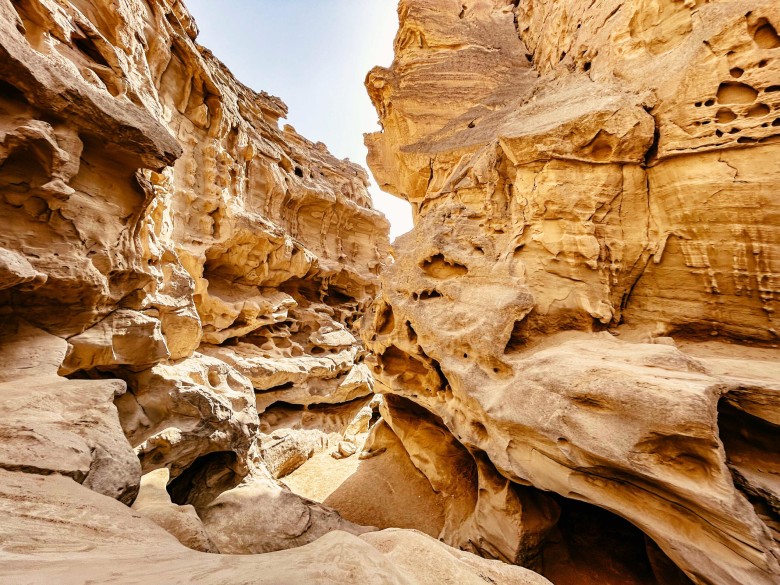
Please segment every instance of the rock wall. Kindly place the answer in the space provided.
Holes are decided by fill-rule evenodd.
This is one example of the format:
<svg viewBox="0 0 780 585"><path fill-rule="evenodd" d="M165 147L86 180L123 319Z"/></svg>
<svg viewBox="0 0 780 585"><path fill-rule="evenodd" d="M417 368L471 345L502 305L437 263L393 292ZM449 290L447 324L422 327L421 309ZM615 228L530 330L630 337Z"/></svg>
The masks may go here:
<svg viewBox="0 0 780 585"><path fill-rule="evenodd" d="M370 166L380 186L414 205L415 229L394 242L395 263L382 274L382 290L366 317L363 336L373 353L379 391L387 394L384 417L435 490L451 498L440 538L454 546L538 569L557 583L629 583L770 584L780 580L780 457L777 449L780 396L775 311L778 298L778 161L780 157L780 7L773 1L401 0L393 66L373 69L365 82L384 129L366 137Z"/></svg>
<svg viewBox="0 0 780 585"><path fill-rule="evenodd" d="M386 220L371 207L365 172L278 123L287 111L279 99L247 89L197 39L197 27L179 0L0 0L0 511L0 577L13 582L147 582L151 570L175 580L307 583L549 583L518 564L540 571L558 585L774 584L780 579L780 373L774 312L777 299L780 13L776 1L636 0L401 0L393 66L370 72L366 83L384 130L367 137L370 165L381 187L413 203L416 229L398 240L390 262ZM365 457L389 455L366 466L402 485L404 473L415 478L388 505L419 499L404 515L375 513L384 527L402 518L455 548L405 530L378 531L345 520L331 508L295 495L277 481L322 449L354 454L351 438L371 428ZM354 521L369 524L374 509L345 496ZM217 553L266 555L220 562ZM438 509L414 519L421 502Z"/></svg>
<svg viewBox="0 0 780 585"><path fill-rule="evenodd" d="M0 5L0 357L1 363L0 468L25 474L60 474L129 505L143 492L136 507L198 550L240 553L262 552L302 545L336 528L359 534L368 530L342 520L334 511L293 495L274 479L345 435L353 416L371 399L373 383L355 325L378 288L378 274L388 254L388 221L371 205L366 171L278 124L288 110L278 98L246 88L206 49L196 44L197 27L179 0L83 1L1 0ZM321 417L336 409L328 428L309 429L302 439L289 413L306 409L315 404Z"/></svg>

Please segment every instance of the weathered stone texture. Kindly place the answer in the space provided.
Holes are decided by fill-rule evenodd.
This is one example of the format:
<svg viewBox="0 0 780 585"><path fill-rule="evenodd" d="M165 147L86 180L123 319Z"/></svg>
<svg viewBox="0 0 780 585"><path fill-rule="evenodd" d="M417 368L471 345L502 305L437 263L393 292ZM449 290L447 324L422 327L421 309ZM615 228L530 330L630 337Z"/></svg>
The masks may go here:
<svg viewBox="0 0 780 585"><path fill-rule="evenodd" d="M413 204L416 228L394 242L394 264L383 273L383 288L365 319L363 337L374 354L377 391L388 394L384 416L405 446L411 460L437 490L453 495L440 536L447 543L537 568L557 583L775 583L780 577L778 534L778 429L775 417L780 381L776 367L779 238L777 172L780 113L780 6L770 1L401 0L393 65L372 70L365 83L380 116L382 131L366 136L371 168L380 186ZM619 571L621 551L637 541L631 567ZM471 469L471 483L455 479L463 469ZM587 525L604 519L601 531ZM615 527L616 540L602 540Z"/></svg>
<svg viewBox="0 0 780 585"><path fill-rule="evenodd" d="M335 405L372 395L373 383L354 324L378 288L378 274L388 255L388 221L372 207L365 170L279 124L288 111L280 99L246 88L206 49L196 44L197 28L185 5L177 0L85 1L5 0L0 3L0 360L3 364L0 467L18 472L66 475L96 491L132 504L144 472L148 494L137 504L189 546L200 550L251 553L302 545L335 528L366 531L341 520L335 512L297 497L268 473L258 411L323 403ZM267 454L272 466L293 467L307 460L286 452ZM347 423L323 434L321 450L346 438ZM242 515L247 535L230 546ZM150 495L163 484L171 496ZM230 516L207 511L230 508ZM277 425L271 432L297 432Z"/></svg>

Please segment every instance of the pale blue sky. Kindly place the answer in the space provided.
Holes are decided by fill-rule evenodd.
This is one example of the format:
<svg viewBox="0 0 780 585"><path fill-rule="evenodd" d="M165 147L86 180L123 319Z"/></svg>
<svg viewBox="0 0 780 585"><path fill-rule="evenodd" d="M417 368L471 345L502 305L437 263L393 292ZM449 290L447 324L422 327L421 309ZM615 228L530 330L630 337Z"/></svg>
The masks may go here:
<svg viewBox="0 0 780 585"><path fill-rule="evenodd" d="M393 58L392 44L397 28L397 0L184 0L200 28L199 42L213 51L243 83L256 90L264 90L281 98L289 107L288 123L310 140L324 142L335 156L346 158L365 166L366 149L363 144L363 133L378 130L377 116L363 85L365 75L375 65L389 65ZM406 202L384 193L373 184L371 191L375 204L390 219L392 238L411 229L411 211Z"/></svg>

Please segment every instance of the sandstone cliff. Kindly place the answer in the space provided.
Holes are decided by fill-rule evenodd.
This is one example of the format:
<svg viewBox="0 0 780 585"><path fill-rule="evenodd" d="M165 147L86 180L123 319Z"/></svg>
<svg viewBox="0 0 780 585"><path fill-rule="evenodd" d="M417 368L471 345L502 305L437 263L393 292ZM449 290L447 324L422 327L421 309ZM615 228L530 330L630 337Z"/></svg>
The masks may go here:
<svg viewBox="0 0 780 585"><path fill-rule="evenodd" d="M371 170L382 187L413 204L416 228L388 248L388 222L371 206L366 172L278 124L287 111L280 99L244 87L197 39L197 26L180 0L0 0L0 580L14 582L378 583L534 584L574 585L770 585L780 580L780 375L774 314L777 297L780 9L773 0L565 0L401 0L393 66L370 72L366 84L384 130L367 137ZM279 480L312 461L354 456L365 434L361 477L323 505L289 491ZM417 528L443 542L406 530L375 530L372 526Z"/></svg>
<svg viewBox="0 0 780 585"><path fill-rule="evenodd" d="M387 221L371 206L365 171L278 124L287 109L279 99L247 89L209 52L194 42L198 29L180 2L20 2L3 2L0 23L0 219L0 305L5 363L2 422L5 444L2 468L37 473L63 473L101 493L132 503L138 490L140 474L167 467L174 504L195 505L221 552L269 550L305 543L336 527L362 532L329 511L294 497L270 478L280 464L296 465L313 452L328 447L328 432L316 433L316 442L296 449L295 434L268 423L291 405L338 404L371 397L373 387L353 325L376 288L378 272L387 254ZM279 507L311 519L303 524L264 511L254 522L279 533L274 540L251 530L240 546L223 542L225 527L205 508L230 506L215 497L239 484L257 509L264 498L277 498ZM350 421L326 430L339 437ZM115 421L117 412L128 446Z"/></svg>
<svg viewBox="0 0 780 585"><path fill-rule="evenodd" d="M345 441L374 393L355 323L378 288L378 274L388 255L388 222L371 206L366 171L278 124L287 111L280 99L245 88L210 52L196 43L197 27L179 0L84 1L2 0L0 7L0 445L0 579L16 582L145 582L154 581L334 583L416 582L412 550L429 550L432 574L465 582L481 582L480 573L502 582L545 583L532 572L485 561L407 532L372 534L360 539L341 532L294 556L309 569L290 570L290 555L226 562L181 547L212 553L257 553L302 546L335 529L359 535L372 530L346 522L331 509L297 496L276 481L316 452ZM316 425L299 424L311 405ZM337 560L343 554L354 558L345 565Z"/></svg>
<svg viewBox="0 0 780 585"><path fill-rule="evenodd" d="M401 0L393 65L370 72L366 84L384 130L366 137L370 166L380 186L413 204L416 228L395 242L395 263L382 274L383 288L366 319L364 338L374 354L378 391L388 394L382 414L404 445L412 462L447 499L442 540L489 557L534 567L557 583L635 583L768 584L780 581L780 497L777 412L780 401L774 314L778 299L778 161L780 157L780 5L771 1Z"/></svg>

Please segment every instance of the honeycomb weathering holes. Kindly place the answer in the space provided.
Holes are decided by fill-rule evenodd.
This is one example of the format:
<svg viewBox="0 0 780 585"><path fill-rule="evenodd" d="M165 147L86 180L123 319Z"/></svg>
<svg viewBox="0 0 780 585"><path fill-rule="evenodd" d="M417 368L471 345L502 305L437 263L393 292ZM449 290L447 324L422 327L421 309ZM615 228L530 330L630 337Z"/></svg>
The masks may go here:
<svg viewBox="0 0 780 585"><path fill-rule="evenodd" d="M754 102L758 95L758 91L749 85L739 82L722 82L717 91L717 102L723 104L749 104Z"/></svg>

